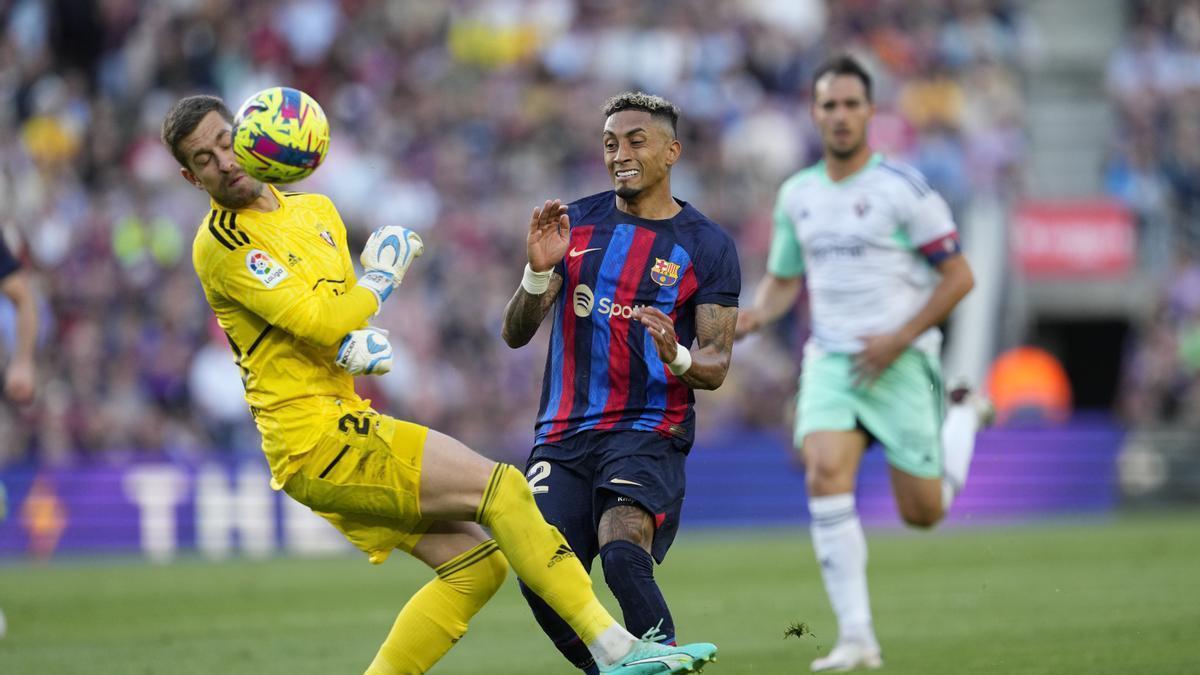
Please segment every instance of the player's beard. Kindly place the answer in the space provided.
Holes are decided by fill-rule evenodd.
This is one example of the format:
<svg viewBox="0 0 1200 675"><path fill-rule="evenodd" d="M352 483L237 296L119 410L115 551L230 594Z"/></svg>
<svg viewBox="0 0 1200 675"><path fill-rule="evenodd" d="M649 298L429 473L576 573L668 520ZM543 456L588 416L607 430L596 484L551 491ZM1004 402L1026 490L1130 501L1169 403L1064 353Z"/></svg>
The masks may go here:
<svg viewBox="0 0 1200 675"><path fill-rule="evenodd" d="M830 155L839 160L847 160L855 156L861 150L865 143L865 136L860 138L846 149L840 149L831 144L826 146Z"/></svg>
<svg viewBox="0 0 1200 675"><path fill-rule="evenodd" d="M615 191L617 196L627 201L635 200L643 191L643 188L639 188L627 186L622 186L615 189Z"/></svg>
<svg viewBox="0 0 1200 675"><path fill-rule="evenodd" d="M253 203L263 192L264 184L248 176L244 176L244 181L250 181L249 190L244 192L240 187L223 189L219 194L212 195L217 204L227 209L236 210L244 208Z"/></svg>

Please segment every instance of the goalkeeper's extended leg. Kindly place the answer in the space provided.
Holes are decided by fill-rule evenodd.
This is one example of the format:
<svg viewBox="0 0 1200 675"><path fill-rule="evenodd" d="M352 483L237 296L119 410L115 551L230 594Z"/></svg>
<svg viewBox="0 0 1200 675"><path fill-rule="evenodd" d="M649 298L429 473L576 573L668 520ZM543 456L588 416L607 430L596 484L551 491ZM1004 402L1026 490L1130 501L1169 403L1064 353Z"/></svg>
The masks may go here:
<svg viewBox="0 0 1200 675"><path fill-rule="evenodd" d="M365 675L408 675L426 672L466 633L469 621L499 589L506 577L508 565L496 542L490 538L474 523L439 523L429 530L413 550L413 555L435 569L437 576L412 596L399 614L387 637Z"/></svg>
<svg viewBox="0 0 1200 675"><path fill-rule="evenodd" d="M423 455L420 499L422 513L426 518L474 520L488 527L518 576L567 622L594 655L601 672L626 674L693 671L714 658L716 647L705 643L672 647L637 640L614 619L593 594L591 580L560 533L541 517L522 472L509 465L492 463L451 438L430 429Z"/></svg>

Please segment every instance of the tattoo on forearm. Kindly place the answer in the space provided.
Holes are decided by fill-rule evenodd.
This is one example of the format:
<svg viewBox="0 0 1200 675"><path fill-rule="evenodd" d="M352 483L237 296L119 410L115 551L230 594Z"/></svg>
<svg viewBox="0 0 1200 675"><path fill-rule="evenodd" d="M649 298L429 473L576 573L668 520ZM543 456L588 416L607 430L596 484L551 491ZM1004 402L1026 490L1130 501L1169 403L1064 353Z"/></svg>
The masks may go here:
<svg viewBox="0 0 1200 675"><path fill-rule="evenodd" d="M697 352L703 350L718 357L717 363L704 364L698 363L693 353L693 367L681 376L680 380L694 389L715 389L723 382L729 366L738 312L737 308L710 304L697 306L696 318L697 334Z"/></svg>
<svg viewBox="0 0 1200 675"><path fill-rule="evenodd" d="M561 277L555 273L551 278L546 292L537 296L529 294L522 287L518 289L506 308L502 331L505 341L511 346L524 345L533 337L545 316L554 302L563 283Z"/></svg>

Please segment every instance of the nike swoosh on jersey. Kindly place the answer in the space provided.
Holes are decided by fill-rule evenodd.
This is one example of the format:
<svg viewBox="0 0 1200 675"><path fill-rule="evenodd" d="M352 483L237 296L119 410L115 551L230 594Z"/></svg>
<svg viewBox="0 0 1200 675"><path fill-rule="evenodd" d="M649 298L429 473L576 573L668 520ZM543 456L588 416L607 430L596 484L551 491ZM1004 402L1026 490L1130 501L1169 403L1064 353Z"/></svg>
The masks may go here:
<svg viewBox="0 0 1200 675"><path fill-rule="evenodd" d="M636 486L639 487L643 487L643 485L637 482L621 478L613 478L609 480L611 484L626 485Z"/></svg>
<svg viewBox="0 0 1200 675"><path fill-rule="evenodd" d="M573 248L569 251L568 256L572 258L578 257L587 253L590 252L601 250L600 246L595 248L590 248L579 250Z"/></svg>

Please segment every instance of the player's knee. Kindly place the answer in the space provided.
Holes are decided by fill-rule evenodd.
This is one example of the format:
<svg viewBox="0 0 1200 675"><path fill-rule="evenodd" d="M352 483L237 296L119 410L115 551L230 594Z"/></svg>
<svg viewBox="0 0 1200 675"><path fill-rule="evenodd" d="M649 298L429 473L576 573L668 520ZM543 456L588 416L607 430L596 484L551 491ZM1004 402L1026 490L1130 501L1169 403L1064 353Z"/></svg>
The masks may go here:
<svg viewBox="0 0 1200 675"><path fill-rule="evenodd" d="M480 592L490 598L502 587L508 575L509 567L507 559L501 551L497 551L480 562L478 572Z"/></svg>
<svg viewBox="0 0 1200 675"><path fill-rule="evenodd" d="M842 467L826 462L809 462L806 466L806 486L809 494L815 496L825 496L853 492L854 488L854 480L853 473L847 473Z"/></svg>
<svg viewBox="0 0 1200 675"><path fill-rule="evenodd" d="M477 522L490 527L498 511L504 511L506 506L522 503L526 506L536 508L531 491L523 474L511 464L497 464L490 479L477 513Z"/></svg>
<svg viewBox="0 0 1200 675"><path fill-rule="evenodd" d="M940 505L907 504L900 507L900 514L904 522L909 526L921 529L931 529L939 523L944 514Z"/></svg>
<svg viewBox="0 0 1200 675"><path fill-rule="evenodd" d="M623 579L653 579L653 558L644 548L632 542L623 540L611 541L600 549L600 555L606 582L611 586Z"/></svg>

